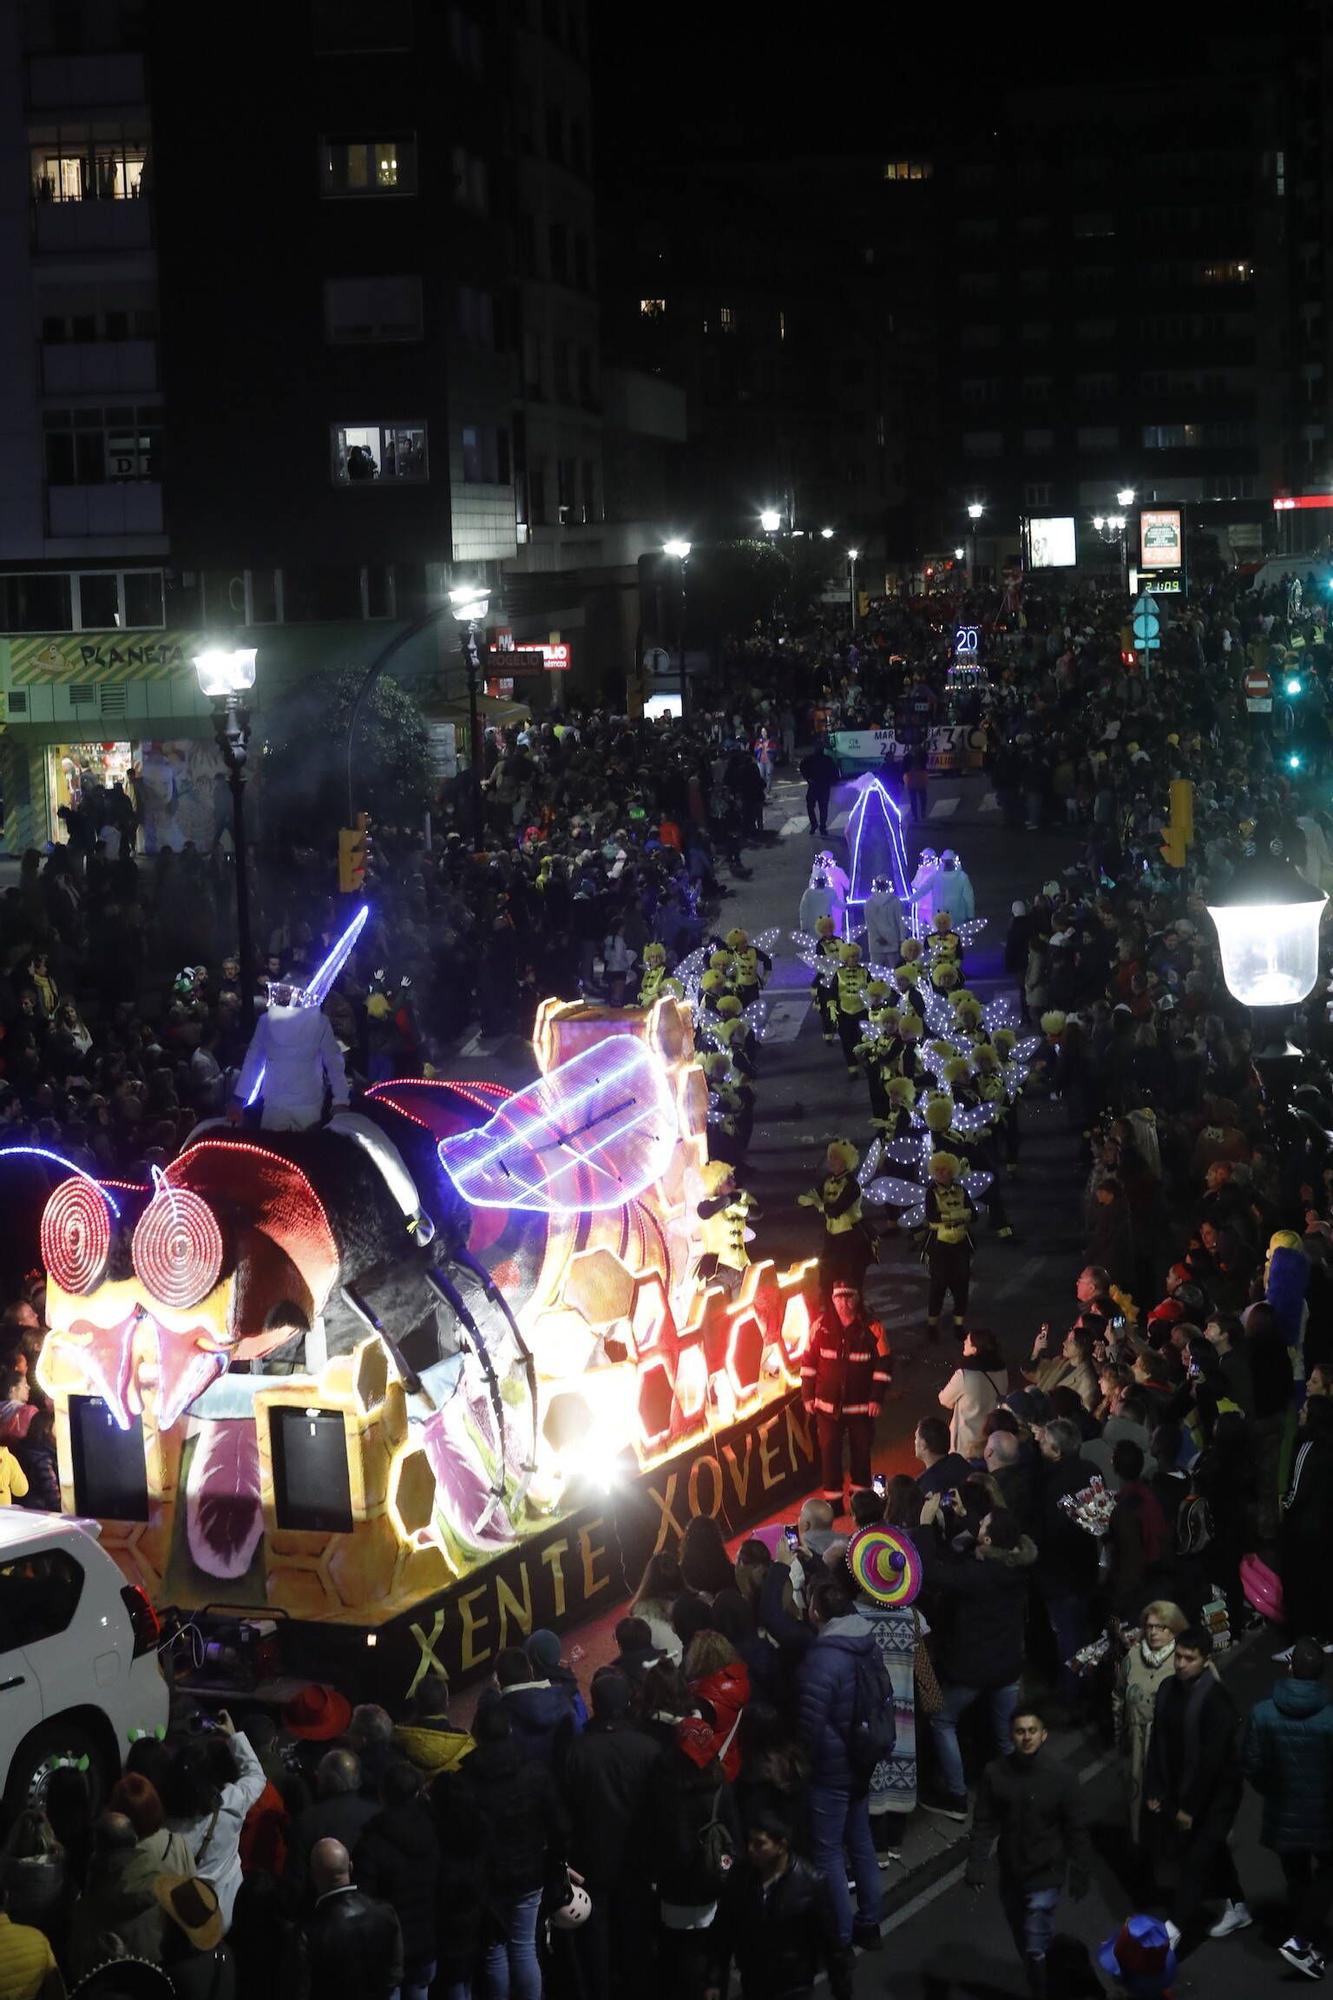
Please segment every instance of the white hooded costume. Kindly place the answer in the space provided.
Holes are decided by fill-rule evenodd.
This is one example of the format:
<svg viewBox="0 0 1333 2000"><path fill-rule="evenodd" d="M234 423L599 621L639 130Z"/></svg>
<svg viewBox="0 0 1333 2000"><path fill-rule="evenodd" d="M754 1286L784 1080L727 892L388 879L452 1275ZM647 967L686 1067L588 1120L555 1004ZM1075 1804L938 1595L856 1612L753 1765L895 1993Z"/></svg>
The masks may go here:
<svg viewBox="0 0 1333 2000"><path fill-rule="evenodd" d="M330 1023L319 1007L291 1004L281 1006L272 1001L256 1025L236 1086L236 1095L244 1106L258 1093L262 1071L262 1129L271 1131L302 1130L320 1123L327 1081L335 1110L347 1110L350 1094L343 1058Z"/></svg>

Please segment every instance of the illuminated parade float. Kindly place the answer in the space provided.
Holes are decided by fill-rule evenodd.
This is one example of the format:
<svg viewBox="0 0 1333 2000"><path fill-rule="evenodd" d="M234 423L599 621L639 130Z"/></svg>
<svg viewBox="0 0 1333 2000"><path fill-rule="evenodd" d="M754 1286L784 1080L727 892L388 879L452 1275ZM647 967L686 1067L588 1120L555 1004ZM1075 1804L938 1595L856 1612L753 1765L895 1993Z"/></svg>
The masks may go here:
<svg viewBox="0 0 1333 2000"><path fill-rule="evenodd" d="M669 994L640 1009L545 1001L534 1028L537 1080L518 1092L478 1080L381 1083L325 1126L265 1133L203 1125L150 1187L99 1182L51 1157L30 1164L55 1180L40 1221L49 1326L40 1375L55 1404L63 1507L102 1522L102 1542L158 1606L274 1616L284 1665L387 1697L436 1666L467 1674L531 1630L615 1603L655 1548L674 1545L692 1514L714 1514L729 1533L810 1486L811 1444L795 1390L815 1303L815 1266L752 1262L725 1286L699 1278L708 1096L688 1004Z"/></svg>

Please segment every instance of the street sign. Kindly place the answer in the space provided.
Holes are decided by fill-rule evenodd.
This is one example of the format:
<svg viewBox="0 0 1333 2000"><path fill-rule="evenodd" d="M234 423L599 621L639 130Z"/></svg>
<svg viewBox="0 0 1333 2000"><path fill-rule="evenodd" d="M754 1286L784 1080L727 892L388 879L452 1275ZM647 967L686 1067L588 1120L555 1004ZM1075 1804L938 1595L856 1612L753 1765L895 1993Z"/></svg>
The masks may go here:
<svg viewBox="0 0 1333 2000"><path fill-rule="evenodd" d="M1154 599L1146 593L1135 602L1132 615L1132 626L1135 643L1139 650L1151 651L1160 649L1160 618L1159 609Z"/></svg>
<svg viewBox="0 0 1333 2000"><path fill-rule="evenodd" d="M1272 682L1268 672L1259 668L1253 668L1245 673L1243 686L1247 712L1251 714L1267 714L1272 712Z"/></svg>

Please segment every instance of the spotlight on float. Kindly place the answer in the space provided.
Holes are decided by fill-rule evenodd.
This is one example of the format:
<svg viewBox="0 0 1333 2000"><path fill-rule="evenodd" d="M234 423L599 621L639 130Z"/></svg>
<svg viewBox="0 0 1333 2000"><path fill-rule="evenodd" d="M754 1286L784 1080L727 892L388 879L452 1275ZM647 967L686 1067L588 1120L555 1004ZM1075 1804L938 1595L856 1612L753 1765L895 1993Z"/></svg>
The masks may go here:
<svg viewBox="0 0 1333 2000"><path fill-rule="evenodd" d="M1233 998L1251 1008L1295 1006L1311 992L1318 978L1320 922L1328 899L1302 878L1292 865L1269 855L1238 869L1226 901L1208 906L1217 931L1225 983Z"/></svg>

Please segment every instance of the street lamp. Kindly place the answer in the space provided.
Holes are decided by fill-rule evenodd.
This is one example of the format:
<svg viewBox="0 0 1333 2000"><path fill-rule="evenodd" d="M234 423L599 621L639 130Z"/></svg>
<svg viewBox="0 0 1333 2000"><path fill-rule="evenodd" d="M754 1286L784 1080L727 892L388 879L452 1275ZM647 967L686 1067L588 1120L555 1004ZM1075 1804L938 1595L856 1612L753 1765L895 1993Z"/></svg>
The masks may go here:
<svg viewBox="0 0 1333 2000"><path fill-rule="evenodd" d="M1126 487L1118 490L1116 497L1118 506L1126 510L1134 505L1136 495L1135 489Z"/></svg>
<svg viewBox="0 0 1333 2000"><path fill-rule="evenodd" d="M1321 919L1329 899L1304 880L1292 865L1271 855L1257 858L1237 871L1224 902L1208 906L1218 934L1224 981L1232 996L1255 1012L1255 1058L1267 1098L1277 1112L1284 1112L1303 1058L1287 1039L1283 1015L1309 995L1318 980Z"/></svg>
<svg viewBox="0 0 1333 2000"><path fill-rule="evenodd" d="M967 552L963 546L956 546L954 550L954 559L957 561L963 561Z"/></svg>
<svg viewBox="0 0 1333 2000"><path fill-rule="evenodd" d="M834 537L835 532L834 528L826 526L820 530L821 538L827 541Z"/></svg>
<svg viewBox="0 0 1333 2000"><path fill-rule="evenodd" d="M1224 981L1233 997L1250 1008L1285 1008L1294 1006L1309 995L1318 979L1320 923L1328 898L1308 884L1291 864L1270 856L1259 858L1237 871L1225 901L1207 907L1217 929Z"/></svg>
<svg viewBox="0 0 1333 2000"><path fill-rule="evenodd" d="M680 603L679 626L681 718L684 720L688 710L685 623L687 599L687 566L692 544L687 540L674 538L664 542L663 551L665 555L677 561L680 567Z"/></svg>
<svg viewBox="0 0 1333 2000"><path fill-rule="evenodd" d="M232 825L235 854L237 923L241 990L241 1023L247 1035L254 1029L255 966L250 922L244 802L246 765L251 719L245 699L256 679L256 649L209 648L192 657L201 694L210 701L215 740L227 770L232 797Z"/></svg>
<svg viewBox="0 0 1333 2000"><path fill-rule="evenodd" d="M489 604L489 589L481 584L451 588L448 593L453 615L458 625L467 679L469 719L469 763L472 827L474 852L483 852L480 726L478 704L481 651L476 628L485 622Z"/></svg>
<svg viewBox="0 0 1333 2000"><path fill-rule="evenodd" d="M984 503L974 502L968 504L966 511L971 525L967 539L966 556L969 586L975 582L975 553L976 525L982 519L985 510Z"/></svg>
<svg viewBox="0 0 1333 2000"><path fill-rule="evenodd" d="M974 502L968 504L967 511L969 519L974 523L979 522L985 512L983 503Z"/></svg>
<svg viewBox="0 0 1333 2000"><path fill-rule="evenodd" d="M760 524L765 533L773 534L777 532L781 523L781 516L777 510L765 509L760 514Z"/></svg>
<svg viewBox="0 0 1333 2000"><path fill-rule="evenodd" d="M859 550L855 548L849 548L847 552L849 564L849 589L851 629L854 634L856 628L857 612L855 578L856 564L859 557Z"/></svg>

